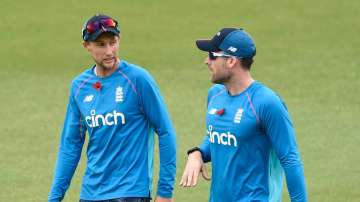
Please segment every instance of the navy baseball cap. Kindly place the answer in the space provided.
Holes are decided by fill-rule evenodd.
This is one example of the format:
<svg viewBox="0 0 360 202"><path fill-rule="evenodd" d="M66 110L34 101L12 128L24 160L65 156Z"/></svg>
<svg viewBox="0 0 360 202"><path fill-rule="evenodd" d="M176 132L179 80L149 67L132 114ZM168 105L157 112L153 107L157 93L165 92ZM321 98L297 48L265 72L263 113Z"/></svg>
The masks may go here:
<svg viewBox="0 0 360 202"><path fill-rule="evenodd" d="M211 40L208 39L204 40L196 40L196 44L199 49L203 51L210 52L224 51L227 54L241 58L250 58L256 55L256 49L255 44L253 40L250 35L241 28L224 28L217 32Z"/></svg>
<svg viewBox="0 0 360 202"><path fill-rule="evenodd" d="M120 32L119 28L118 27L118 22L109 16L101 14L96 14L86 21L83 27L82 32L82 37L84 41L94 41L103 33L108 32L118 36Z"/></svg>

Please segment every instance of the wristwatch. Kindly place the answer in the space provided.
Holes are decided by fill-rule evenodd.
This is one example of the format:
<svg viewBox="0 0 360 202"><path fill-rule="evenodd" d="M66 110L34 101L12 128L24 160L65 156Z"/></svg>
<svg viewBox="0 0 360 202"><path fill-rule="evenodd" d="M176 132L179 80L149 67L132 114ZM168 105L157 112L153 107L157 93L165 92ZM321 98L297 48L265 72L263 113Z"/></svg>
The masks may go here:
<svg viewBox="0 0 360 202"><path fill-rule="evenodd" d="M201 151L199 147L195 147L190 149L187 151L187 153L188 155L196 151L199 151L201 154Z"/></svg>

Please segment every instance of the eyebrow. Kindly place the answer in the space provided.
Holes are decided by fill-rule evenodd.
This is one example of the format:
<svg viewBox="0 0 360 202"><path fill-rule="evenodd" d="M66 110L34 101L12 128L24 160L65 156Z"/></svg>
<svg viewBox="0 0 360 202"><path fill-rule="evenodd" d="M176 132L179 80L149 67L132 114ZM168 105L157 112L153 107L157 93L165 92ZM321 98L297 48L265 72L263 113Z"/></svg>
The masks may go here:
<svg viewBox="0 0 360 202"><path fill-rule="evenodd" d="M107 40L98 39L93 42L99 43L103 43ZM115 41L116 39L115 38L111 38L110 41Z"/></svg>

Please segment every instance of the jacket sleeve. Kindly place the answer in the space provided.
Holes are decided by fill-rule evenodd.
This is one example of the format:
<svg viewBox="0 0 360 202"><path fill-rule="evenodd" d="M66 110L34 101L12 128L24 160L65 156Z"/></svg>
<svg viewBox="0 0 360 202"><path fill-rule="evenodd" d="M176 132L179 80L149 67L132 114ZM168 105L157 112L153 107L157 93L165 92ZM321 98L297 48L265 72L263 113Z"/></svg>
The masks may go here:
<svg viewBox="0 0 360 202"><path fill-rule="evenodd" d="M260 118L261 124L269 138L272 144L272 146L276 154L280 161L285 173L288 190L292 202L303 202L307 201L307 196L305 183L303 166L298 150L296 142L294 128L289 114L285 105L279 97L274 95L275 96L269 96L263 104L260 111Z"/></svg>
<svg viewBox="0 0 360 202"><path fill-rule="evenodd" d="M54 173L54 177L50 192L48 198L49 202L61 201L64 197L65 193L69 186L73 175L75 171L80 158L85 136L86 129L85 126L81 120L81 116L78 108L76 104L72 92L69 98L66 115L62 132L60 142L57 160Z"/></svg>
<svg viewBox="0 0 360 202"><path fill-rule="evenodd" d="M172 196L175 177L176 171L176 137L174 129L164 101L160 93L160 91L156 83L149 73L145 72L145 73L141 79L137 79L137 82L140 88L140 97L142 106L146 117L154 128L158 136L159 142L160 164L160 170L158 184L157 195L166 198L171 198Z"/></svg>
<svg viewBox="0 0 360 202"><path fill-rule="evenodd" d="M206 163L211 161L211 155L209 138L210 136L208 129L206 129L207 131L207 133L203 139L203 141L201 145L200 144L200 149L202 156L203 161ZM222 91L224 87L220 85L215 85L211 87L208 92L207 102L206 109L206 113L208 113L208 107L211 101L214 97L214 95L216 95Z"/></svg>
<svg viewBox="0 0 360 202"><path fill-rule="evenodd" d="M203 137L203 141L199 148L202 156L202 160L206 163L211 161L210 143L209 140L209 134L206 134L204 138ZM206 108L206 112L204 113L207 113L209 102L212 95L211 92L211 90L209 90L208 95Z"/></svg>
<svg viewBox="0 0 360 202"><path fill-rule="evenodd" d="M210 148L209 135L205 135L205 136L202 143L199 148L200 148L200 151L202 156L202 160L206 163L211 161L211 155Z"/></svg>

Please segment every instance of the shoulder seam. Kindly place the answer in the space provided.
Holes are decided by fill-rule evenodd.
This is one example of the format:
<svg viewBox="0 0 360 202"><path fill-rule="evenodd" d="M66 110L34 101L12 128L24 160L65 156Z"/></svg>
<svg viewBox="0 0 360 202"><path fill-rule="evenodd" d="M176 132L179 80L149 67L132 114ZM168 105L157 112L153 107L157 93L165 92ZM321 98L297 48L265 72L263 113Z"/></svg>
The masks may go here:
<svg viewBox="0 0 360 202"><path fill-rule="evenodd" d="M257 114L254 106L250 97L249 93L247 92L246 91L247 98L250 105L250 107L252 110L256 118L258 124L259 122L260 124L260 120L258 114Z"/></svg>
<svg viewBox="0 0 360 202"><path fill-rule="evenodd" d="M216 94L212 96L209 100L208 104L207 105L209 106L213 100L214 98L218 96L224 92L225 92L226 89L224 89L222 90Z"/></svg>
<svg viewBox="0 0 360 202"><path fill-rule="evenodd" d="M140 95L136 89L135 85L134 84L128 77L125 73L120 70L117 71L127 80L127 81L131 87L133 91L134 91L136 95L140 97Z"/></svg>
<svg viewBox="0 0 360 202"><path fill-rule="evenodd" d="M91 76L90 76L82 82L77 89L75 94L74 95L75 99L77 97L79 93L81 88L90 80Z"/></svg>

